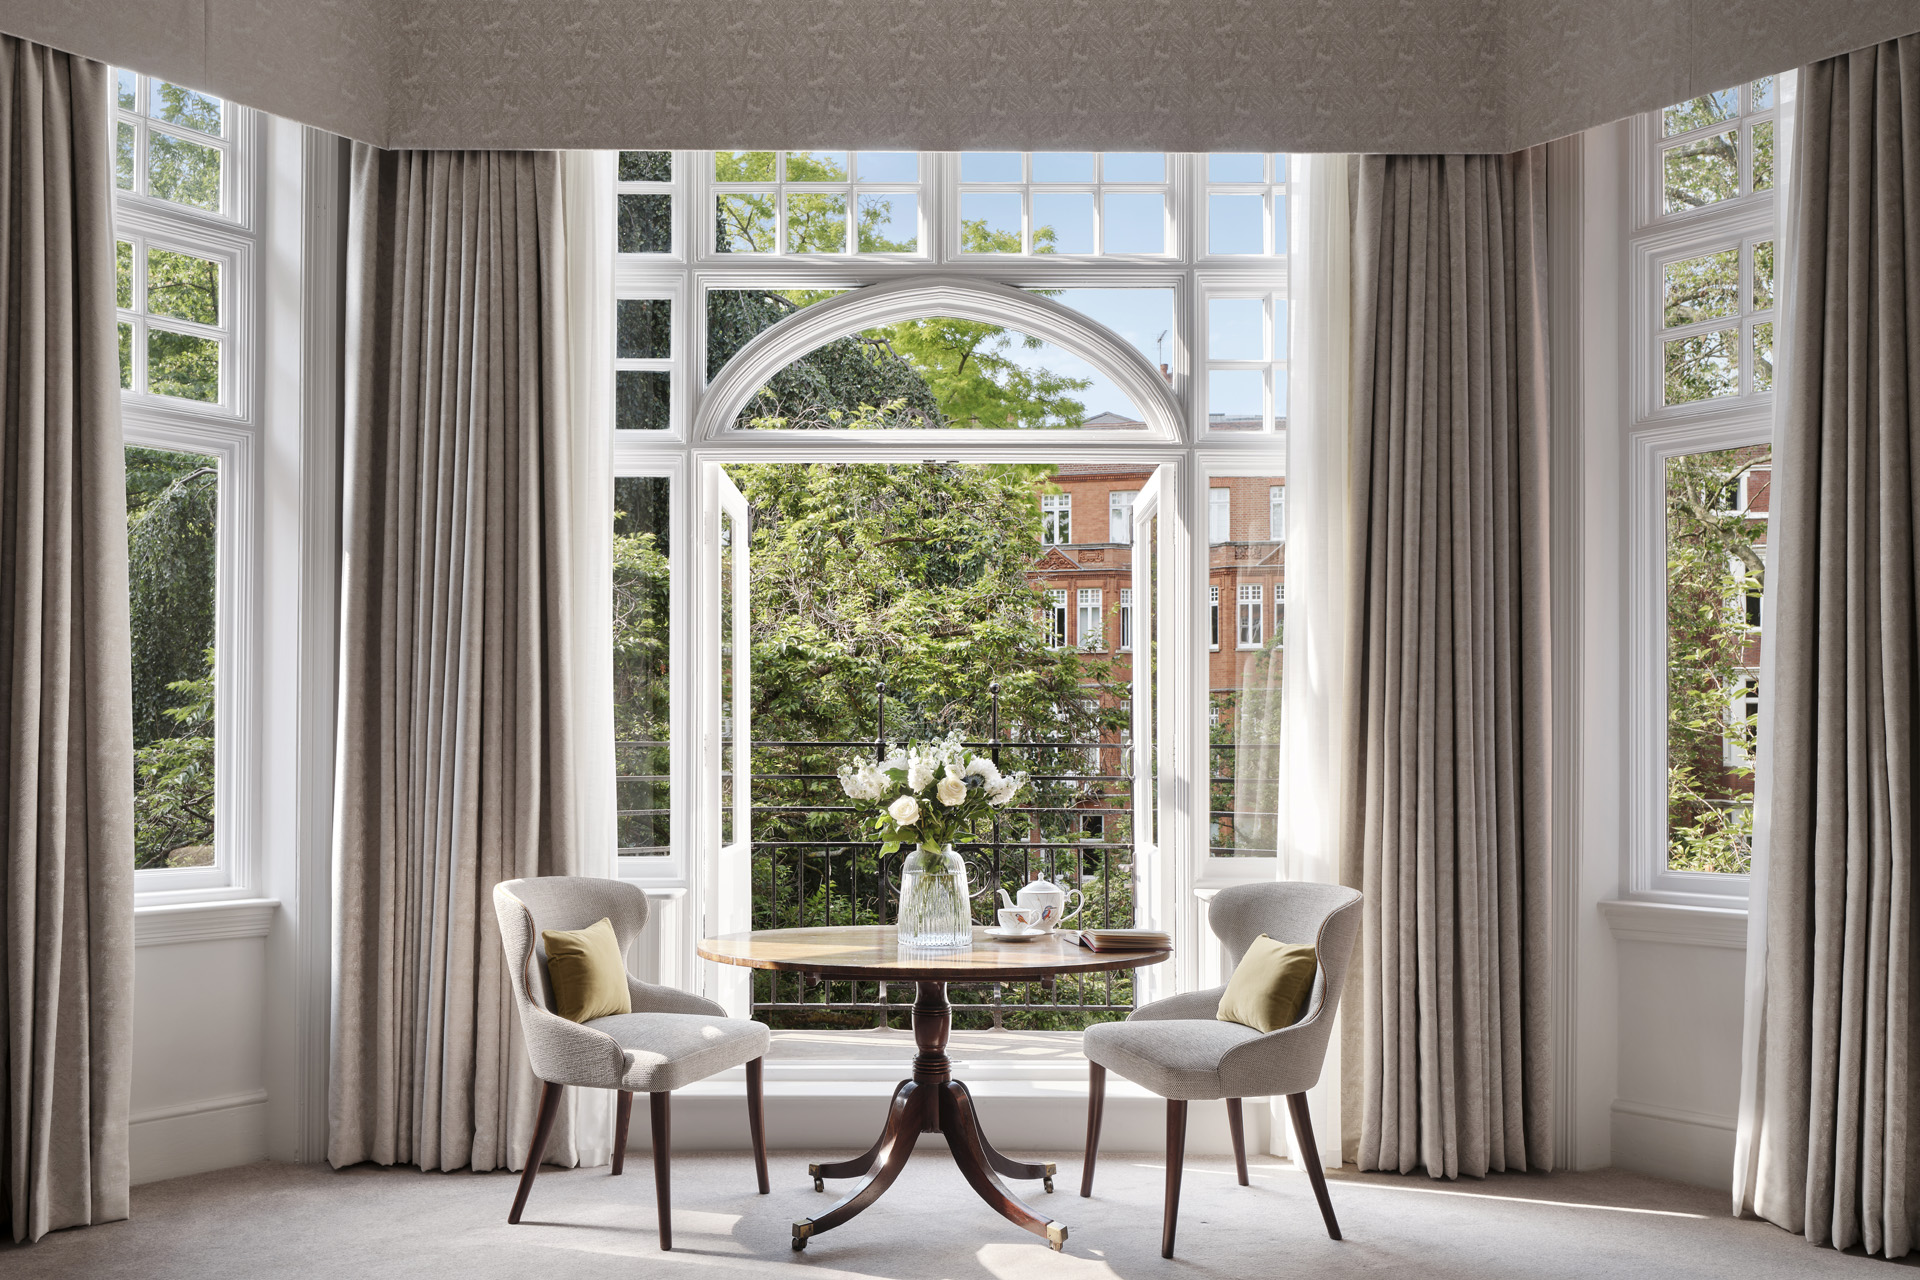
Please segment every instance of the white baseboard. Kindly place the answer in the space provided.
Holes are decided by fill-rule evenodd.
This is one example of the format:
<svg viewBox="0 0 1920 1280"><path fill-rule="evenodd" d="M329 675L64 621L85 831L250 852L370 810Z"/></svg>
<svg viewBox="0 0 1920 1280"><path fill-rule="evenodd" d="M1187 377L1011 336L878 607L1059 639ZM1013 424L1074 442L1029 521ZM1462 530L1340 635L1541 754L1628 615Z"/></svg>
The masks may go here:
<svg viewBox="0 0 1920 1280"><path fill-rule="evenodd" d="M135 1113L130 1122L130 1152L131 1182L135 1185L247 1164L267 1157L267 1093L262 1091L202 1100Z"/></svg>
<svg viewBox="0 0 1920 1280"><path fill-rule="evenodd" d="M1736 1121L1730 1117L1620 1099L1612 1105L1612 1149L1614 1166L1726 1191L1731 1189Z"/></svg>

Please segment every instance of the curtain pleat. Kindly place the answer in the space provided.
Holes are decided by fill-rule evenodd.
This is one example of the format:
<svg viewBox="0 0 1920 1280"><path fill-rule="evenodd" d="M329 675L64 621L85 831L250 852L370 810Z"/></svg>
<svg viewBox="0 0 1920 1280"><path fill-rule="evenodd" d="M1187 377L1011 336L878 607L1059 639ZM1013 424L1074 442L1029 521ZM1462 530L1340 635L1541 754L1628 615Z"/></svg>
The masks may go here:
<svg viewBox="0 0 1920 1280"><path fill-rule="evenodd" d="M560 304L564 266L558 157L549 153L391 152L355 147L351 220L341 693L336 834L337 981L329 1160L485 1170L521 1165L538 1096L511 1006L490 892L502 879L574 873L579 865L574 796L569 395ZM549 1161L570 1165L582 1155L569 1107L548 1145Z"/></svg>
<svg viewBox="0 0 1920 1280"><path fill-rule="evenodd" d="M1366 157L1360 165L1356 217L1351 487L1352 623L1349 634L1343 881L1366 893L1362 1019L1347 1032L1348 1048L1360 1061L1358 1166L1448 1177L1552 1166L1549 988L1547 419L1544 148L1511 156Z"/></svg>
<svg viewBox="0 0 1920 1280"><path fill-rule="evenodd" d="M0 37L0 523L0 775L5 785L4 894L0 896L0 1022L7 1030L0 1066L0 1197L14 1241L33 1240L54 1229L127 1218L132 984L133 756L125 483L116 334L108 68L14 38Z"/></svg>
<svg viewBox="0 0 1920 1280"><path fill-rule="evenodd" d="M1912 382L1920 363L1920 35L1813 64L1799 73L1788 294L1793 338L1776 448L1780 477L1768 641L1775 661L1765 975L1755 1086L1753 1209L1818 1243L1897 1257L1913 1250L1920 1203L1920 1084L1915 1078L1917 1044L1914 849L1916 662L1920 662L1920 481L1913 455L1920 413Z"/></svg>

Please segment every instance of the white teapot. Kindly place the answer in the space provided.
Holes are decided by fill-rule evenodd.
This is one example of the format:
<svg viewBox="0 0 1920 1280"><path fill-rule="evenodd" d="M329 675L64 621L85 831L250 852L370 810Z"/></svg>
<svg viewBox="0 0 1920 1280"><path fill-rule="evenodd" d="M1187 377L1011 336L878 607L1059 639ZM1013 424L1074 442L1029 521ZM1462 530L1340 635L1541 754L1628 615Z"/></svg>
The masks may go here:
<svg viewBox="0 0 1920 1280"><path fill-rule="evenodd" d="M1032 881L1020 890L1016 901L1009 896L1003 887L998 891L1006 907L1030 908L1039 912L1036 924L1043 929L1051 929L1062 925L1084 907L1084 896L1079 889L1067 890L1037 875ZM1069 898L1080 900L1068 911Z"/></svg>

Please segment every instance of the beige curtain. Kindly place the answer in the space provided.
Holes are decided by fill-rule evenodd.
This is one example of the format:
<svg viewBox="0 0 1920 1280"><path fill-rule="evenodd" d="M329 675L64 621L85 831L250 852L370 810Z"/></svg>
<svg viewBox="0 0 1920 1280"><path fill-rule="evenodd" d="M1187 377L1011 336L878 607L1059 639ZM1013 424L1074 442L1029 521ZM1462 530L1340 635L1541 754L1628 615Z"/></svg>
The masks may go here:
<svg viewBox="0 0 1920 1280"><path fill-rule="evenodd" d="M1349 635L1343 881L1365 892L1363 1017L1348 1024L1348 1047L1360 1062L1358 1166L1449 1177L1552 1166L1549 980L1547 457L1545 148L1508 156L1366 157L1360 164L1353 255L1355 289L1351 463L1352 626Z"/></svg>
<svg viewBox="0 0 1920 1280"><path fill-rule="evenodd" d="M5 784L4 888L0 895L0 1012L7 1038L0 1060L1 1203L16 1243L59 1228L127 1218L132 976L132 724L124 463L119 402L108 68L9 37L0 37L0 490L0 774Z"/></svg>
<svg viewBox="0 0 1920 1280"><path fill-rule="evenodd" d="M1915 508L1920 505L1920 402L1912 383L1920 367L1920 35L1815 64L1800 72L1788 295L1792 341L1776 450L1779 486L1772 538L1773 749L1766 933L1766 977L1760 1036L1751 1206L1771 1221L1819 1242L1900 1257L1914 1248L1920 1192L1920 948L1915 945L1914 793L1920 778L1914 717L1920 693L1920 551Z"/></svg>
<svg viewBox="0 0 1920 1280"><path fill-rule="evenodd" d="M434 1169L520 1167L538 1097L513 1012L490 895L497 881L577 869L569 546L571 457L562 300L565 256L558 157L549 153L391 152L355 147L350 221L341 693L335 853L337 982L328 1157L337 1166L368 1160ZM575 1126L563 1115L547 1159L568 1164L582 1157Z"/></svg>

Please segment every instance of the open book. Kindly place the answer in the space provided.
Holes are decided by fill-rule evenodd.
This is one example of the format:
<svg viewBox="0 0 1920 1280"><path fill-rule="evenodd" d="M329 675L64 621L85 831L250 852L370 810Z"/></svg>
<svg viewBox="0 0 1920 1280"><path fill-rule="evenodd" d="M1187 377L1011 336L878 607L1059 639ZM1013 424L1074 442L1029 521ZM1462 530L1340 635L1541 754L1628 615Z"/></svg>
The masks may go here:
<svg viewBox="0 0 1920 1280"><path fill-rule="evenodd" d="M1066 940L1095 951L1138 951L1171 950L1172 937L1164 931L1145 929L1121 928L1098 929L1061 929L1056 931Z"/></svg>

